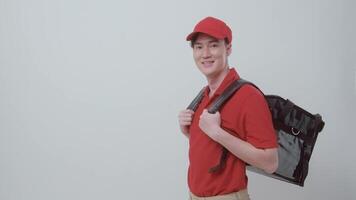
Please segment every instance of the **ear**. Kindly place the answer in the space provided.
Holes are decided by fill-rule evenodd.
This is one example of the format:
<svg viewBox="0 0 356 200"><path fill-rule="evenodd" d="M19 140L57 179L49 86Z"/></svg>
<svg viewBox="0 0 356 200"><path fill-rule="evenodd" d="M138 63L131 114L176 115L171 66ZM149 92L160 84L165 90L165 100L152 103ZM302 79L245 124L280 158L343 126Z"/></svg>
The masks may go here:
<svg viewBox="0 0 356 200"><path fill-rule="evenodd" d="M228 57L230 55L232 51L232 47L231 43L226 45L227 55Z"/></svg>

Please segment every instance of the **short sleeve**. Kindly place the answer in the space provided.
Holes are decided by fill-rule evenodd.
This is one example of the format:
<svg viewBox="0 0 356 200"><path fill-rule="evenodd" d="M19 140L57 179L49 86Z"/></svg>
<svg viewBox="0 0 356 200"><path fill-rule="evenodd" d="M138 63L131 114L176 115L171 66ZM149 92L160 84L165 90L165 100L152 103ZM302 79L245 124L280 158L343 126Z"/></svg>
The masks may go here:
<svg viewBox="0 0 356 200"><path fill-rule="evenodd" d="M278 146L277 141L277 137L273 125L271 114L269 110L268 105L263 95L258 90L254 88L254 89L246 98L243 103L242 111L243 121L243 127L245 134L246 141L248 142L257 148L264 148L262 149L271 148L275 148Z"/></svg>

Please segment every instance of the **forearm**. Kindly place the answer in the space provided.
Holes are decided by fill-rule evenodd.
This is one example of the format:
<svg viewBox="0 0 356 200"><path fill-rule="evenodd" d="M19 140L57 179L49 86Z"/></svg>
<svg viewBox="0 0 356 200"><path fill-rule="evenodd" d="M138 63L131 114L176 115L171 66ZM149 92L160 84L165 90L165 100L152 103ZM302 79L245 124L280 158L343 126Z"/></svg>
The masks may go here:
<svg viewBox="0 0 356 200"><path fill-rule="evenodd" d="M237 157L247 163L254 166L264 170L268 173L273 173L276 169L278 165L278 154L276 148L266 149L259 149L253 146L253 145L230 134L224 130L218 126L215 140L222 145Z"/></svg>

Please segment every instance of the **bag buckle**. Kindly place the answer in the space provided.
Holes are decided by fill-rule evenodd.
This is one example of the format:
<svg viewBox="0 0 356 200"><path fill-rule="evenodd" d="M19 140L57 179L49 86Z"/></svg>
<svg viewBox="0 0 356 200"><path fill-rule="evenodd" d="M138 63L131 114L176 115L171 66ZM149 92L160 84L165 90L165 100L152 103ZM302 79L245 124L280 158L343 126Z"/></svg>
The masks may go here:
<svg viewBox="0 0 356 200"><path fill-rule="evenodd" d="M297 129L293 127L291 129L292 134L296 136L300 134L300 130Z"/></svg>

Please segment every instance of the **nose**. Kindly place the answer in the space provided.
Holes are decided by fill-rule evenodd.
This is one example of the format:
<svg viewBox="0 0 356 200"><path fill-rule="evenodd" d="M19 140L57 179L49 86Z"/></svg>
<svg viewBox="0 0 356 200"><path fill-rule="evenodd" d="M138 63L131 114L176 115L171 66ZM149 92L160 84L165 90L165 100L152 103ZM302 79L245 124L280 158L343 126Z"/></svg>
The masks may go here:
<svg viewBox="0 0 356 200"><path fill-rule="evenodd" d="M210 58L211 57L211 53L209 48L208 47L204 47L206 48L203 48L202 57L205 58Z"/></svg>

